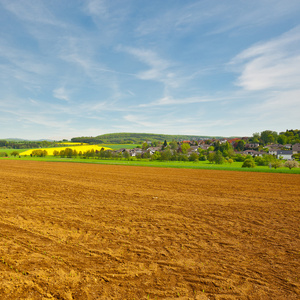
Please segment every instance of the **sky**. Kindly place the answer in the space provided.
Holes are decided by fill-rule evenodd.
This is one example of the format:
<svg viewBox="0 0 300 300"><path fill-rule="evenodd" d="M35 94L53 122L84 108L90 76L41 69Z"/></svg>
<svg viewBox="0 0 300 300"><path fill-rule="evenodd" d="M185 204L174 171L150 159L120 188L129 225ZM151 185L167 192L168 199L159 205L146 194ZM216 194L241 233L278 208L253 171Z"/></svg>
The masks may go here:
<svg viewBox="0 0 300 300"><path fill-rule="evenodd" d="M289 129L300 129L300 0L294 0L162 0L50 0L0 0L0 138L49 139L59 140L82 136L95 136L107 133L128 132L220 136L250 136L254 133L269 130L280 132Z"/></svg>

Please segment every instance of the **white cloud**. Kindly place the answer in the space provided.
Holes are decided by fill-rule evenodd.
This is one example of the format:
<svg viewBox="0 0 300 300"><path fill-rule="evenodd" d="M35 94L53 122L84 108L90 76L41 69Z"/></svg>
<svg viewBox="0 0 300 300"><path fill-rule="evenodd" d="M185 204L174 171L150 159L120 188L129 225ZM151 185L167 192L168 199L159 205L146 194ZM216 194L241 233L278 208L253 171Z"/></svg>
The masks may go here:
<svg viewBox="0 0 300 300"><path fill-rule="evenodd" d="M55 98L67 101L71 100L69 98L69 94L65 88L63 87L59 87L61 88L58 88L54 90L53 91L53 95Z"/></svg>
<svg viewBox="0 0 300 300"><path fill-rule="evenodd" d="M231 99L231 101L234 97L234 96L214 97L210 96L204 97L206 96L200 97L199 96L180 98L175 98L171 96L165 96L155 101L145 104L140 104L139 107L161 106L170 105L183 105L197 103L213 102L224 101Z"/></svg>
<svg viewBox="0 0 300 300"><path fill-rule="evenodd" d="M296 88L299 86L300 78L300 25L292 30L273 40L255 45L244 51L238 55L231 61L231 65L240 69L241 73L237 81L237 85L242 87L247 90L281 89L292 88Z"/></svg>

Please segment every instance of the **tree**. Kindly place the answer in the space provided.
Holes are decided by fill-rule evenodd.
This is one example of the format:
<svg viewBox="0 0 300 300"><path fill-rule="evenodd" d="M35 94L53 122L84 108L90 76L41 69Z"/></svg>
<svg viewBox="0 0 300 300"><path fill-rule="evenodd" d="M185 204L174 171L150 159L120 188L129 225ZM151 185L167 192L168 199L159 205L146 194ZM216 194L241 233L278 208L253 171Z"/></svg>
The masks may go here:
<svg viewBox="0 0 300 300"><path fill-rule="evenodd" d="M164 150L168 145L167 141L165 139L162 147L162 150Z"/></svg>
<svg viewBox="0 0 300 300"><path fill-rule="evenodd" d="M169 143L169 145L172 150L176 150L178 146L177 142L174 140L173 141Z"/></svg>
<svg viewBox="0 0 300 300"><path fill-rule="evenodd" d="M58 150L54 150L53 152L53 156L59 156L59 151Z"/></svg>
<svg viewBox="0 0 300 300"><path fill-rule="evenodd" d="M287 136L283 134L281 134L279 135L277 140L279 144L284 145L286 145L288 140Z"/></svg>
<svg viewBox="0 0 300 300"><path fill-rule="evenodd" d="M211 163L213 163L214 162L215 152L210 152L207 157L208 161Z"/></svg>
<svg viewBox="0 0 300 300"><path fill-rule="evenodd" d="M299 160L300 162L300 153L295 153L297 154L293 154L292 156L295 160Z"/></svg>
<svg viewBox="0 0 300 300"><path fill-rule="evenodd" d="M286 161L284 164L284 166L290 168L288 169L297 168L299 167L299 163L297 161L293 161L289 160L290 161Z"/></svg>
<svg viewBox="0 0 300 300"><path fill-rule="evenodd" d="M170 149L167 149L161 152L161 160L166 161L170 161L172 156L172 153Z"/></svg>
<svg viewBox="0 0 300 300"><path fill-rule="evenodd" d="M247 158L243 163L242 168L246 168L245 167L249 168L253 168L255 167L255 163L253 159Z"/></svg>
<svg viewBox="0 0 300 300"><path fill-rule="evenodd" d="M253 133L253 135L251 139L250 140L254 143L259 143L260 135L259 133Z"/></svg>
<svg viewBox="0 0 300 300"><path fill-rule="evenodd" d="M61 150L59 153L61 158L64 158L65 156L65 150Z"/></svg>
<svg viewBox="0 0 300 300"><path fill-rule="evenodd" d="M73 150L70 148L66 148L64 151L64 155L68 157L69 158L71 158L73 154Z"/></svg>
<svg viewBox="0 0 300 300"><path fill-rule="evenodd" d="M31 154L31 156L43 157L47 156L47 151L45 150L33 150Z"/></svg>
<svg viewBox="0 0 300 300"><path fill-rule="evenodd" d="M231 144L227 141L226 142L222 144L219 146L219 150L224 154L224 153L228 153L232 148Z"/></svg>
<svg viewBox="0 0 300 300"><path fill-rule="evenodd" d="M151 156L151 160L160 160L161 156L161 153L158 151L157 151Z"/></svg>
<svg viewBox="0 0 300 300"><path fill-rule="evenodd" d="M123 154L123 156L125 159L129 159L130 155L128 151L124 151Z"/></svg>
<svg viewBox="0 0 300 300"><path fill-rule="evenodd" d="M194 161L195 162L199 160L199 155L197 153L193 152L189 157L189 161Z"/></svg>
<svg viewBox="0 0 300 300"><path fill-rule="evenodd" d="M10 155L15 157L20 154L19 153L18 151L14 151L10 153Z"/></svg>
<svg viewBox="0 0 300 300"><path fill-rule="evenodd" d="M271 166L276 169L282 166L282 162L278 160L273 160L275 161L271 162Z"/></svg>
<svg viewBox="0 0 300 300"><path fill-rule="evenodd" d="M151 157L150 152L151 151L146 151L148 152L144 152L141 156L143 157L141 158L149 159Z"/></svg>
<svg viewBox="0 0 300 300"><path fill-rule="evenodd" d="M215 154L214 158L214 162L217 164L223 164L224 160L224 158L221 152L221 151L218 150Z"/></svg>
<svg viewBox="0 0 300 300"><path fill-rule="evenodd" d="M183 143L181 146L181 150L183 154L186 154L188 150L189 148L190 150L190 145L187 143Z"/></svg>
<svg viewBox="0 0 300 300"><path fill-rule="evenodd" d="M266 131L261 132L261 141L265 144L273 143L273 142L277 140L278 135L277 132L269 130L264 130Z"/></svg>
<svg viewBox="0 0 300 300"><path fill-rule="evenodd" d="M245 147L245 141L243 140L239 140L237 141L236 141L235 145L235 149L238 151L243 151Z"/></svg>
<svg viewBox="0 0 300 300"><path fill-rule="evenodd" d="M142 148L143 150L147 150L149 146L147 142L145 142L142 144Z"/></svg>

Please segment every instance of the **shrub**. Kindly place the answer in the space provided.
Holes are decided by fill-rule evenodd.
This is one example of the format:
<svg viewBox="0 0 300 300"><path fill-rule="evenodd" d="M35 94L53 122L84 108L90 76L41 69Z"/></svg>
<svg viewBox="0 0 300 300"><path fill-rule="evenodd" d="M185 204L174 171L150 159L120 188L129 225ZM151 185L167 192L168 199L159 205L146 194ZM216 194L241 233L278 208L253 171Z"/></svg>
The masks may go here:
<svg viewBox="0 0 300 300"><path fill-rule="evenodd" d="M234 157L235 161L240 162L244 162L245 160L245 156L241 155L242 154L238 154Z"/></svg>
<svg viewBox="0 0 300 300"><path fill-rule="evenodd" d="M265 163L264 159L260 156L256 156L254 160L255 160L255 163L259 166L264 166L265 164Z"/></svg>
<svg viewBox="0 0 300 300"><path fill-rule="evenodd" d="M246 159L245 160L243 163L242 167L245 168L245 167L250 168L254 168L256 166L254 160L252 159L248 159L250 158Z"/></svg>

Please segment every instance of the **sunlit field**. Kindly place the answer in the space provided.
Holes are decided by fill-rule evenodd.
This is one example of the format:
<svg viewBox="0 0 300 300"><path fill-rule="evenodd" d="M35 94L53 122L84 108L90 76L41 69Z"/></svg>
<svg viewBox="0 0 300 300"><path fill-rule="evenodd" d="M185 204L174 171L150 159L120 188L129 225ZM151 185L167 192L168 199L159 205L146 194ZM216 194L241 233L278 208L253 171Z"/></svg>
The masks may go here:
<svg viewBox="0 0 300 300"><path fill-rule="evenodd" d="M0 299L74 299L79 300L118 299L196 299L201 300L242 299L299 299L300 292L299 271L299 175L235 172L213 170L156 168L76 163L46 162L35 161L28 158L0 160L0 215Z"/></svg>
<svg viewBox="0 0 300 300"><path fill-rule="evenodd" d="M82 153L88 151L92 150L96 151L100 151L102 149L107 150L111 150L111 148L99 146L100 145L84 145L80 146L72 146L66 147L79 152L81 151ZM53 155L54 151L59 151L64 150L67 148L65 147L54 147L50 148L44 148L34 149L30 149L26 151L19 153L20 156L24 156L29 155L35 150L47 151L47 155Z"/></svg>

